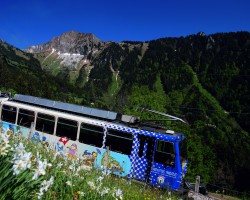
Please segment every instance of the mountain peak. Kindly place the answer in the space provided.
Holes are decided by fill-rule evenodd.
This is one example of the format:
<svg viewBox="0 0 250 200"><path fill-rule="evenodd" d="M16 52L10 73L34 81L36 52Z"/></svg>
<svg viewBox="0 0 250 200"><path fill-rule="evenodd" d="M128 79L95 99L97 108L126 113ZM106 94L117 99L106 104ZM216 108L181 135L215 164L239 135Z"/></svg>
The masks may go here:
<svg viewBox="0 0 250 200"><path fill-rule="evenodd" d="M90 33L85 33L87 34L79 32L75 30L70 30L72 31L65 32L63 33L59 36L56 37L62 37L60 38L67 37L72 39L76 39L80 37L85 37L90 35L95 37L94 34Z"/></svg>
<svg viewBox="0 0 250 200"><path fill-rule="evenodd" d="M37 53L54 49L55 50L62 53L75 53L83 55L85 55L90 51L94 50L99 46L103 44L104 42L97 38L94 34L90 33L86 33L86 34L74 30L67 32L63 33L59 36L54 37L52 40L46 43L34 46L29 47L24 51L32 53Z"/></svg>

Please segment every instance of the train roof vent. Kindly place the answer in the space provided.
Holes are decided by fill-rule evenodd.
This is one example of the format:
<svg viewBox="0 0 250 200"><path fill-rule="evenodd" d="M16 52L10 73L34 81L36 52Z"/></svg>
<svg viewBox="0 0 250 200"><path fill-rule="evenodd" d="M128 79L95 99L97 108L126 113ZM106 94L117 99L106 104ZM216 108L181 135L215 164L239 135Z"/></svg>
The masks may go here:
<svg viewBox="0 0 250 200"><path fill-rule="evenodd" d="M139 117L132 116L126 115L122 115L121 118L122 123L123 122L130 123L134 123L138 122L139 118Z"/></svg>
<svg viewBox="0 0 250 200"><path fill-rule="evenodd" d="M11 98L11 93L9 92L4 91L0 91L0 97L9 98Z"/></svg>
<svg viewBox="0 0 250 200"><path fill-rule="evenodd" d="M56 109L59 109L76 113L90 116L95 117L111 120L115 120L117 115L117 113L109 111L101 110L93 108L82 106L66 103L61 102L57 101L50 100L37 97L30 96L26 95L16 94L13 98L13 100L25 103L35 104L36 105L43 106Z"/></svg>
<svg viewBox="0 0 250 200"><path fill-rule="evenodd" d="M175 133L175 131L171 130L166 130L166 133L169 134L174 135Z"/></svg>

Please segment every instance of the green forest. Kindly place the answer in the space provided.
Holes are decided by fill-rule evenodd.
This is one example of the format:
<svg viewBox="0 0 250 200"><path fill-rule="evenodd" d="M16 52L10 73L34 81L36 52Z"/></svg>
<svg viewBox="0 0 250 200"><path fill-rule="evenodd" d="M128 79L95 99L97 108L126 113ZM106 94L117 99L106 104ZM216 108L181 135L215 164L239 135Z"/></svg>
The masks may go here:
<svg viewBox="0 0 250 200"><path fill-rule="evenodd" d="M143 42L136 42L124 41L120 43L109 42L96 57L89 55L93 68L90 73L87 81L81 71L74 84L69 79L69 70L65 69L55 76L42 70L41 63L32 54L24 52L0 40L0 88L15 93L25 94L88 106L115 111L121 113L140 116L142 120L159 119L163 117L151 113L141 112L139 108L145 107L179 117L185 120L188 124L166 121L165 125L170 129L184 133L188 139L188 155L189 163L187 177L193 181L196 175L200 175L202 183L208 183L241 191L250 191L249 181L250 177L250 138L249 134L250 126L250 94L249 90L250 62L250 32L234 32L205 35L200 33L178 38L162 38L155 40Z"/></svg>

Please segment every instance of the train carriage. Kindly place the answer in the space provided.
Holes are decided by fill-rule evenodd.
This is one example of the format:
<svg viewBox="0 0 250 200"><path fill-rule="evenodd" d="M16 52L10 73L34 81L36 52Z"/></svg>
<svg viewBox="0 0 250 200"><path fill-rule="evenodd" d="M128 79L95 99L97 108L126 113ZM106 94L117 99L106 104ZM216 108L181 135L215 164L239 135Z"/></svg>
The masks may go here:
<svg viewBox="0 0 250 200"><path fill-rule="evenodd" d="M12 131L16 134L21 134L25 137L35 142L41 142L46 143L62 156L74 159L78 158L83 160L86 166L98 168L104 168L110 173L144 182L167 189L178 190L181 186L181 181L186 172L187 168L186 139L184 135L173 131L142 125L138 117L119 114L114 112L81 106L25 95L17 94L12 98L6 93L0 93L0 114L1 118L0 125L2 134Z"/></svg>

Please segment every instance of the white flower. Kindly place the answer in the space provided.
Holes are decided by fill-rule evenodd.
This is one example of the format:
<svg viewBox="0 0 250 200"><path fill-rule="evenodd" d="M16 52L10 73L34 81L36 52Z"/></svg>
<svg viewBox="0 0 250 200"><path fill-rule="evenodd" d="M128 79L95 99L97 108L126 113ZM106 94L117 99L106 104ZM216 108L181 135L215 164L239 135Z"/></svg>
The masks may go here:
<svg viewBox="0 0 250 200"><path fill-rule="evenodd" d="M26 163L25 162L21 160L17 160L14 164L12 170L13 168L14 173L12 174L17 175L19 174L21 170L26 169Z"/></svg>
<svg viewBox="0 0 250 200"><path fill-rule="evenodd" d="M111 171L107 169L104 169L102 172L103 175L106 176L110 175L111 173Z"/></svg>
<svg viewBox="0 0 250 200"><path fill-rule="evenodd" d="M9 139L7 137L3 137L1 143L2 141L2 147L10 146L9 143Z"/></svg>
<svg viewBox="0 0 250 200"><path fill-rule="evenodd" d="M78 168L77 167L76 172L78 172L82 169L81 168L79 165Z"/></svg>
<svg viewBox="0 0 250 200"><path fill-rule="evenodd" d="M38 167L39 168L35 169L35 172L32 178L32 180L34 180L38 178L38 176L43 175L45 175L46 172L45 171L47 166L47 162L46 158L44 162L43 162L39 160L38 161Z"/></svg>
<svg viewBox="0 0 250 200"><path fill-rule="evenodd" d="M109 192L111 190L109 188L105 187L104 188L101 192L100 195L103 196Z"/></svg>
<svg viewBox="0 0 250 200"><path fill-rule="evenodd" d="M104 178L105 177L99 176L97 179L98 182L101 182Z"/></svg>
<svg viewBox="0 0 250 200"><path fill-rule="evenodd" d="M47 191L49 187L53 184L54 180L54 179L53 175L48 181L45 180L40 184L44 187L41 187L45 190L43 191Z"/></svg>
<svg viewBox="0 0 250 200"><path fill-rule="evenodd" d="M52 168L52 165L53 164L49 163L46 165L50 168Z"/></svg>
<svg viewBox="0 0 250 200"><path fill-rule="evenodd" d="M93 181L88 181L87 184L93 189L95 189L95 185Z"/></svg>
<svg viewBox="0 0 250 200"><path fill-rule="evenodd" d="M58 169L62 167L63 166L62 162L61 162L57 164L57 167Z"/></svg>
<svg viewBox="0 0 250 200"><path fill-rule="evenodd" d="M5 143L9 143L9 139L7 135L2 135L1 138L1 142Z"/></svg>
<svg viewBox="0 0 250 200"><path fill-rule="evenodd" d="M96 193L100 193L100 190L101 184L96 187L91 189L94 189L98 192Z"/></svg>
<svg viewBox="0 0 250 200"><path fill-rule="evenodd" d="M25 152L24 154L20 159L24 161L26 165L27 168L30 168L31 166L31 159L32 153L30 152Z"/></svg>
<svg viewBox="0 0 250 200"><path fill-rule="evenodd" d="M123 191L119 189L116 189L114 193L113 194L114 197L119 197L121 200L123 197Z"/></svg>
<svg viewBox="0 0 250 200"><path fill-rule="evenodd" d="M40 175L45 175L45 170L43 169L36 169L34 174L32 178L32 180L36 180Z"/></svg>
<svg viewBox="0 0 250 200"><path fill-rule="evenodd" d="M16 153L19 157L21 155L25 152L25 148L22 142L20 142L18 146L16 148Z"/></svg>
<svg viewBox="0 0 250 200"><path fill-rule="evenodd" d="M38 197L36 198L41 199L41 197L42 197L44 193L42 188L40 188L40 190L38 194Z"/></svg>
<svg viewBox="0 0 250 200"><path fill-rule="evenodd" d="M49 187L53 184L54 178L52 175L51 177L48 181L44 180L41 184L42 187L40 189L38 195L38 199L40 199L44 193L44 191L47 191Z"/></svg>
<svg viewBox="0 0 250 200"><path fill-rule="evenodd" d="M117 189L116 192L116 196L122 196L123 195L123 191L119 189Z"/></svg>
<svg viewBox="0 0 250 200"><path fill-rule="evenodd" d="M6 156L9 151L8 148L9 147L11 146L9 145L6 146L0 149L0 155L2 156Z"/></svg>
<svg viewBox="0 0 250 200"><path fill-rule="evenodd" d="M70 170L74 171L74 165L72 163L69 167Z"/></svg>
<svg viewBox="0 0 250 200"><path fill-rule="evenodd" d="M91 171L92 167L91 166L83 165L81 167L82 170Z"/></svg>
<svg viewBox="0 0 250 200"><path fill-rule="evenodd" d="M80 192L80 196L82 197L86 195L85 194L84 192Z"/></svg>
<svg viewBox="0 0 250 200"><path fill-rule="evenodd" d="M79 177L80 177L80 174L76 172L74 175L74 176Z"/></svg>
<svg viewBox="0 0 250 200"><path fill-rule="evenodd" d="M72 186L72 182L71 181L67 181L66 183L67 185Z"/></svg>
<svg viewBox="0 0 250 200"><path fill-rule="evenodd" d="M49 182L51 186L54 182L54 177L52 175L49 181Z"/></svg>

